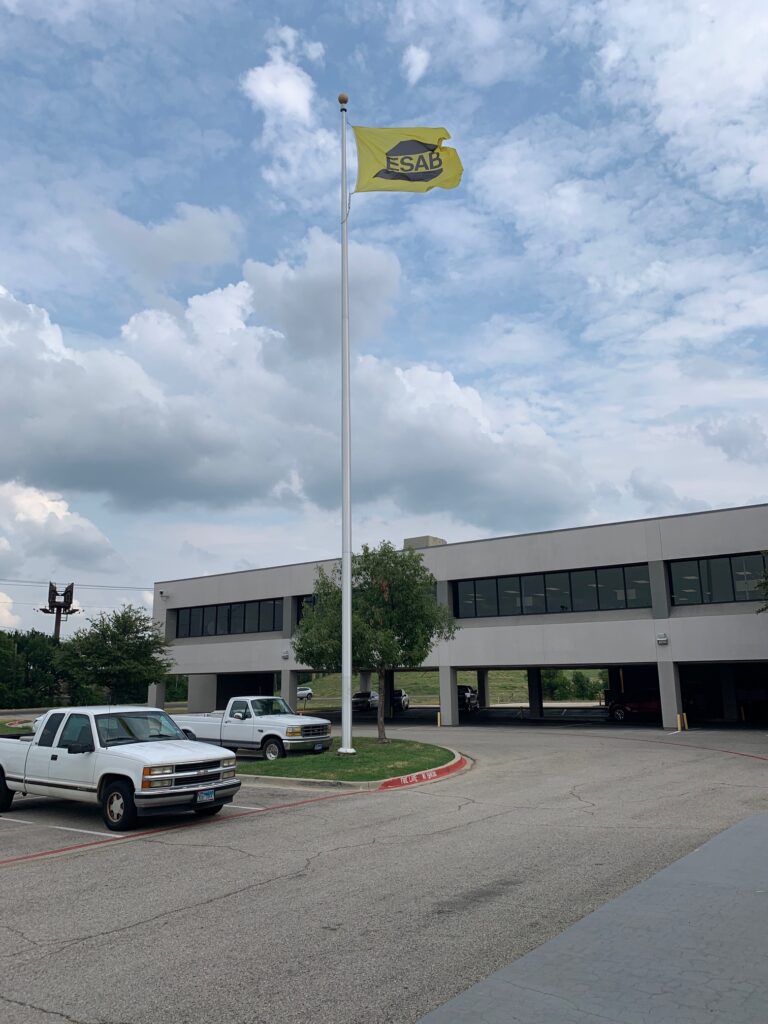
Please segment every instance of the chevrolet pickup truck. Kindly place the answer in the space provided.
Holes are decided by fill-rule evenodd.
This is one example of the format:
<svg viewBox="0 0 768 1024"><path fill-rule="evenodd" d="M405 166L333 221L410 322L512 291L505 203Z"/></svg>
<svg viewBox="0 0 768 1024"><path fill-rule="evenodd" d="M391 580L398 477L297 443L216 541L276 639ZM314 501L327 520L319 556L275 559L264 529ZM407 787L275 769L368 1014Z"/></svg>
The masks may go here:
<svg viewBox="0 0 768 1024"><path fill-rule="evenodd" d="M330 720L296 714L282 697L246 696L233 698L229 701L226 710L196 715L176 715L172 718L181 728L191 731L197 739L234 750L242 749L261 753L266 760L274 761L292 751L311 751L319 753L329 749L332 740Z"/></svg>
<svg viewBox="0 0 768 1024"><path fill-rule="evenodd" d="M163 710L138 706L103 706L52 709L38 721L33 737L0 738L0 812L9 810L15 795L39 795L100 804L103 819L108 829L122 832L135 826L138 817L178 810L189 810L200 816L213 815L233 799L241 784L236 777L236 761L230 751L190 740Z"/></svg>

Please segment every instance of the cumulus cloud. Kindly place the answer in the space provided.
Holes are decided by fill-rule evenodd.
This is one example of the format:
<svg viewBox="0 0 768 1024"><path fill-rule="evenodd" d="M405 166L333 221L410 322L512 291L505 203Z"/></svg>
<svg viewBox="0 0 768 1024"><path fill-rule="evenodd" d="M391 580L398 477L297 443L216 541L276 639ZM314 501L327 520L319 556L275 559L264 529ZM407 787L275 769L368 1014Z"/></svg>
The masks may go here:
<svg viewBox="0 0 768 1024"><path fill-rule="evenodd" d="M13 599L6 593L0 590L0 629L14 629L19 627L22 621L21 617L13 612L12 608L13 604Z"/></svg>
<svg viewBox="0 0 768 1024"><path fill-rule="evenodd" d="M734 417L711 418L697 426L698 433L707 445L720 449L730 460L741 461L757 465L765 465L768 461L768 434L763 424L755 417Z"/></svg>
<svg viewBox="0 0 768 1024"><path fill-rule="evenodd" d="M409 45L403 54L402 63L403 72L410 86L414 86L425 74L430 61L430 52L421 46Z"/></svg>

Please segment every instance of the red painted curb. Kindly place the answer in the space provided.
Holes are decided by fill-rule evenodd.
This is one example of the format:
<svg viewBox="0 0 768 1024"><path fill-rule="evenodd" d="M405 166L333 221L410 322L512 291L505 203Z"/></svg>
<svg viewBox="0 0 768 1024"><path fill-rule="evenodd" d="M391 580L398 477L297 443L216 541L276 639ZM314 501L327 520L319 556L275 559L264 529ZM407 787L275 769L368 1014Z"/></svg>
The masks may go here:
<svg viewBox="0 0 768 1024"><path fill-rule="evenodd" d="M469 763L468 759L459 754L456 759L448 764L435 769L426 770L407 775L386 780L378 786L378 791L397 789L407 786L433 781L443 778L466 768Z"/></svg>

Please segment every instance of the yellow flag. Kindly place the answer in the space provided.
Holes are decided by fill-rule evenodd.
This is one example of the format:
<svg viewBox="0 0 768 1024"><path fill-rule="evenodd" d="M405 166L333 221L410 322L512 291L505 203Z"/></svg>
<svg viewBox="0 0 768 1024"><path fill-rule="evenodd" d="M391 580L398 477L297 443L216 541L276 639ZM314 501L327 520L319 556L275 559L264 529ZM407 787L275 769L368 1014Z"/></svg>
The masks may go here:
<svg viewBox="0 0 768 1024"><path fill-rule="evenodd" d="M456 149L442 146L443 141L451 136L445 128L412 127L406 128L374 128L353 126L358 152L358 172L356 192L377 191L396 191L425 192L437 187L449 189L460 185L463 168Z"/></svg>

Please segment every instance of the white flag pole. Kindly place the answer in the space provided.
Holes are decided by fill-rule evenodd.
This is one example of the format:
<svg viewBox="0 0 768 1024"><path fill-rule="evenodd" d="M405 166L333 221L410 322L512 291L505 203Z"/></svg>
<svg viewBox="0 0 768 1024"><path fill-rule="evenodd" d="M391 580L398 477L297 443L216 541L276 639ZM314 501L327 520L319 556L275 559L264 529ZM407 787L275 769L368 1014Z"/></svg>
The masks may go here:
<svg viewBox="0 0 768 1024"><path fill-rule="evenodd" d="M348 261L348 220L350 201L347 190L346 145L347 109L348 96L342 92L338 97L341 116L341 244L342 300L341 312L342 328L342 551L342 697L341 705L342 739L339 754L356 754L352 744L352 689L351 682L352 670L351 547L351 449L350 382L349 305Z"/></svg>

